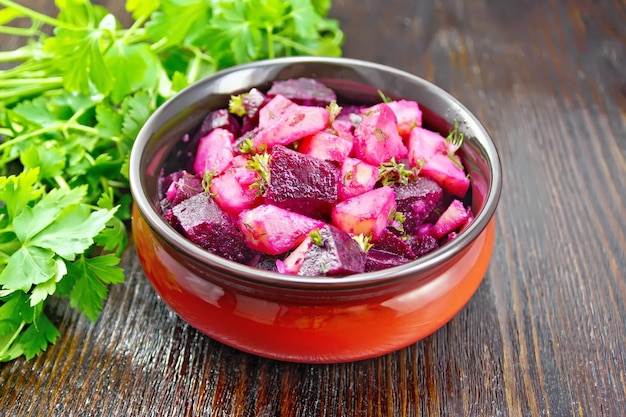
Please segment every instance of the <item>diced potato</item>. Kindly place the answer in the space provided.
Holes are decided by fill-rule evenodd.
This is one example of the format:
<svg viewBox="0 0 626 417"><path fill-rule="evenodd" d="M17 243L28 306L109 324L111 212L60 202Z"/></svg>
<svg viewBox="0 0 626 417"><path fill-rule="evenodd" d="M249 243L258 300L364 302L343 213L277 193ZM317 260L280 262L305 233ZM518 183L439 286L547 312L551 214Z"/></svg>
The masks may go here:
<svg viewBox="0 0 626 417"><path fill-rule="evenodd" d="M395 193L391 187L383 186L338 203L333 207L332 214L332 220L334 225L340 229L351 234L356 235L362 234L367 236L371 235L375 240L389 224L391 214L395 212L396 207L395 198Z"/></svg>

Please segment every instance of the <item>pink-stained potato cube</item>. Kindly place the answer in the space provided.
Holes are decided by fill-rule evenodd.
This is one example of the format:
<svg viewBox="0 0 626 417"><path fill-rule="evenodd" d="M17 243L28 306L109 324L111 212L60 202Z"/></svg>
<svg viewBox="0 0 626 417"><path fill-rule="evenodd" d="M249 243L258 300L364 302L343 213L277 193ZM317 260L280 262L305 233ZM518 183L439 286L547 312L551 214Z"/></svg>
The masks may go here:
<svg viewBox="0 0 626 417"><path fill-rule="evenodd" d="M216 175L227 169L232 163L234 157L233 148L234 137L231 131L221 128L216 128L200 139L193 167L195 173L202 178L208 173Z"/></svg>
<svg viewBox="0 0 626 417"><path fill-rule="evenodd" d="M340 202L334 206L331 214L333 224L340 229L353 235L371 235L375 240L389 224L391 214L396 211L395 193L391 187L383 186L370 191Z"/></svg>
<svg viewBox="0 0 626 417"><path fill-rule="evenodd" d="M348 157L343 162L341 166L339 183L338 184L338 199L343 200L365 193L373 189L378 179L379 171L378 167L372 165L355 158Z"/></svg>
<svg viewBox="0 0 626 417"><path fill-rule="evenodd" d="M353 146L354 154L357 158L376 166L388 161L392 158L401 159L407 157L408 151L398 131L396 118L391 108L384 103L381 103L371 107L363 114L363 118L355 129Z"/></svg>
<svg viewBox="0 0 626 417"><path fill-rule="evenodd" d="M465 224L469 218L470 212L463 204L461 201L455 199L441 215L434 225L431 231L431 234L434 238L439 239L457 230Z"/></svg>
<svg viewBox="0 0 626 417"><path fill-rule="evenodd" d="M253 249L271 255L281 254L293 249L301 243L309 232L317 228L321 228L325 223L321 221L268 204L263 204L254 208L242 211L237 219L237 227L242 231L246 244Z"/></svg>
<svg viewBox="0 0 626 417"><path fill-rule="evenodd" d="M352 142L326 131L320 131L301 140L298 146L298 151L324 160L338 162L340 163L345 160L352 150Z"/></svg>
<svg viewBox="0 0 626 417"><path fill-rule="evenodd" d="M470 185L470 181L465 172L463 167L460 162L459 158L455 155L448 156L447 154L434 154L421 168L421 173L435 181L444 189L457 197L464 197L468 190ZM451 159L456 157L456 162Z"/></svg>
<svg viewBox="0 0 626 417"><path fill-rule="evenodd" d="M393 111L396 117L399 134L404 138L408 138L410 133L413 128L422 126L422 113L417 102L409 100L402 100L391 101L386 103Z"/></svg>
<svg viewBox="0 0 626 417"><path fill-rule="evenodd" d="M232 166L219 176L212 179L210 186L210 191L214 199L221 209L230 214L236 216L242 211L250 208L260 203L262 199L257 193L257 189L251 186L258 179L258 172L242 167L238 167Z"/></svg>

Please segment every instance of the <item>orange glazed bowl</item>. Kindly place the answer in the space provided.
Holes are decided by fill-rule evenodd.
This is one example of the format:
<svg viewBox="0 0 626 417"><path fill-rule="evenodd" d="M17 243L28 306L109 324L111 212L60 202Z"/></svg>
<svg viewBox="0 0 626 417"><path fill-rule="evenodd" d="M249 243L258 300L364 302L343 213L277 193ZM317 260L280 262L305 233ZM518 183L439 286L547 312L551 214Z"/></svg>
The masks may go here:
<svg viewBox="0 0 626 417"><path fill-rule="evenodd" d="M501 194L502 173L497 151L487 131L472 113L445 91L417 76L379 64L344 58L296 57L261 61L224 70L193 84L162 105L144 125L132 149L130 160L130 184L134 200L132 230L136 250L146 276L158 294L172 310L192 326L210 337L234 348L267 358L294 362L317 363L337 363L376 357L408 346L435 332L455 316L474 294L487 271L494 241L495 227L494 214ZM174 148L184 134L195 130L209 111L226 107L231 95L246 92L255 87L265 91L274 80L285 80L300 77L315 78L337 92L338 99L363 104L380 102L379 89L388 97L418 101L423 115L423 125L446 136L457 121L466 138L458 152L471 179L469 199L475 220L452 240L427 255L400 266L338 278L285 275L240 264L210 253L189 241L162 218L159 207L158 183L164 166L173 162Z"/></svg>

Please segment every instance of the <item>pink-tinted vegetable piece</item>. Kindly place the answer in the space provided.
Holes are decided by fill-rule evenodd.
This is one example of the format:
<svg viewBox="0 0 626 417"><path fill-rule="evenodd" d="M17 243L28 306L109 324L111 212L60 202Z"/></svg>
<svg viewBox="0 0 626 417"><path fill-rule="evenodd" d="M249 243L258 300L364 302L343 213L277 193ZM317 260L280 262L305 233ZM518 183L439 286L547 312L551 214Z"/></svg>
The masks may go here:
<svg viewBox="0 0 626 417"><path fill-rule="evenodd" d="M323 227L325 223L321 221L269 204L262 204L252 209L241 211L236 224L243 234L247 245L253 249L267 254L274 255L282 254L293 249L304 240L307 234L314 229Z"/></svg>
<svg viewBox="0 0 626 417"><path fill-rule="evenodd" d="M241 234L230 217L225 214L207 193L199 193L185 200L172 208L174 223L179 226L187 238L198 245L213 253L231 260L244 263L248 262L254 254L247 245L245 245Z"/></svg>
<svg viewBox="0 0 626 417"><path fill-rule="evenodd" d="M306 137L300 141L298 148L298 152L316 157L320 159L342 163L348 156L352 149L352 142L343 138L326 131L322 131Z"/></svg>
<svg viewBox="0 0 626 417"><path fill-rule="evenodd" d="M408 152L398 132L396 118L390 107L383 103L370 107L364 114L362 120L356 128L354 134L354 142L353 146L356 157L364 161L377 166L393 158L400 159L406 157Z"/></svg>
<svg viewBox="0 0 626 417"><path fill-rule="evenodd" d="M263 146L270 148L275 145L287 145L305 137L316 133L326 128L330 119L330 115L327 109L322 107L303 106L293 103L289 104L283 101L288 100L279 95L273 98L268 105L261 110L260 117L260 129L254 138L254 145L258 148ZM279 99L281 101L280 106L277 106L277 113L269 112L265 111L268 106L272 106L272 102ZM261 119L265 120L261 125Z"/></svg>
<svg viewBox="0 0 626 417"><path fill-rule="evenodd" d="M395 193L391 187L384 186L337 203L333 208L332 213L332 220L335 225L342 230L351 234L356 235L362 234L366 236L370 235L375 239L379 236L388 225L390 220L390 215L396 210Z"/></svg>
<svg viewBox="0 0 626 417"><path fill-rule="evenodd" d="M280 272L308 276L333 275L348 275L364 271L367 257L358 244L349 234L327 223L318 231L316 240L309 236L282 262L278 263Z"/></svg>
<svg viewBox="0 0 626 417"><path fill-rule="evenodd" d="M469 212L467 208L465 208L462 202L455 199L442 214L432 228L431 234L435 239L439 239L463 226L469 218Z"/></svg>
<svg viewBox="0 0 626 417"><path fill-rule="evenodd" d="M232 146L234 139L232 132L222 128L218 128L213 130L205 136L201 138L198 146L198 150L194 162L194 172L201 177L209 173L218 174L224 171L232 164L233 156L233 148Z"/></svg>
<svg viewBox="0 0 626 417"><path fill-rule="evenodd" d="M378 180L378 167L374 166L359 159L347 157L341 165L340 178L338 185L338 195L339 199L344 200L364 193L373 190Z"/></svg>
<svg viewBox="0 0 626 417"><path fill-rule="evenodd" d="M339 169L332 163L296 151L282 146L275 146L271 151L269 168L271 181L265 196L265 202L279 206L301 214L313 217L321 217L330 212L333 204L337 202Z"/></svg>

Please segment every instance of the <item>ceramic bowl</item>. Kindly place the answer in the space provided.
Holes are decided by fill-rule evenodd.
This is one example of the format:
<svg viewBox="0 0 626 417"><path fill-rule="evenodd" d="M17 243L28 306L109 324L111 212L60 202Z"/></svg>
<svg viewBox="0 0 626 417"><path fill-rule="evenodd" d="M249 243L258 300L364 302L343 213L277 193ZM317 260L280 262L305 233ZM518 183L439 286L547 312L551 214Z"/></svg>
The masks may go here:
<svg viewBox="0 0 626 417"><path fill-rule="evenodd" d="M494 244L495 227L494 214L500 197L502 177L499 158L492 139L479 120L455 98L430 82L409 73L380 64L345 58L298 57L267 60L230 68L210 76L190 86L162 105L143 126L132 149L130 163L130 184L134 200L132 230L136 250L147 278L163 301L184 320L201 332L231 347L263 357L287 361L313 363L336 363L376 357L411 345L441 328L466 305L485 276ZM456 120L467 137L460 151L464 165L471 176L471 205L476 220L453 240L427 255L401 266L339 278L290 276L249 267L214 255L193 244L166 223L159 213L157 182L164 166L172 163L173 149L184 134L194 130L210 110L226 107L230 95L248 91L251 87L266 88L275 80L308 77L318 79L336 91L341 99L361 103L380 102L379 90L389 97L416 100L421 106L424 126L446 135Z"/></svg>

